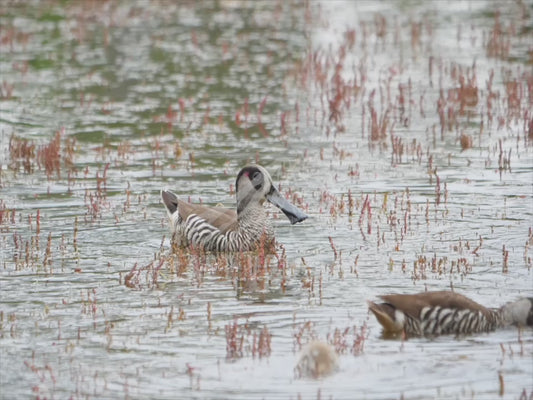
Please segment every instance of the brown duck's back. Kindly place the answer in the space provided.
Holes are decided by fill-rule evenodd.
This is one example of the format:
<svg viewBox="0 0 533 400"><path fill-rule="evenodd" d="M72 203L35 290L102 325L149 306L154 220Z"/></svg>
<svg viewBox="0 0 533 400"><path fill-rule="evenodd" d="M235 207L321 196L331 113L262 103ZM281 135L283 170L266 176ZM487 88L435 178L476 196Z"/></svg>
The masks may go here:
<svg viewBox="0 0 533 400"><path fill-rule="evenodd" d="M490 310L470 299L460 294L449 291L437 291L433 292L427 292L416 294L396 294L379 296L380 298L397 309L418 319L423 308L428 307L438 307L462 310L467 309L474 311L480 311L486 316L490 314Z"/></svg>
<svg viewBox="0 0 533 400"><path fill-rule="evenodd" d="M183 221L186 221L190 215L194 214L202 218L209 224L219 229L223 234L238 227L237 214L235 210L222 207L209 207L197 204L191 204L181 200L178 200L178 208L179 214Z"/></svg>

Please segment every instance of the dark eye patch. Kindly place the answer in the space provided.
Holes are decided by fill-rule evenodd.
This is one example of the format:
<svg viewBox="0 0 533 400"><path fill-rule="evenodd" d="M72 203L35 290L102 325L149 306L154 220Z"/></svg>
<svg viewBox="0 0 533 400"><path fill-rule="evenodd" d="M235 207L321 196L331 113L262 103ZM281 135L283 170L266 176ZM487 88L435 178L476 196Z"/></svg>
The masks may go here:
<svg viewBox="0 0 533 400"><path fill-rule="evenodd" d="M263 184L263 179L262 174L258 171L257 171L252 174L252 179L251 179L255 189L257 190L261 189L261 188Z"/></svg>
<svg viewBox="0 0 533 400"><path fill-rule="evenodd" d="M264 178L262 173L259 169L254 166L249 166L242 169L239 173L236 180L236 190L239 191L239 180L244 176L248 177L253 185L255 190L258 191L263 187L264 182Z"/></svg>

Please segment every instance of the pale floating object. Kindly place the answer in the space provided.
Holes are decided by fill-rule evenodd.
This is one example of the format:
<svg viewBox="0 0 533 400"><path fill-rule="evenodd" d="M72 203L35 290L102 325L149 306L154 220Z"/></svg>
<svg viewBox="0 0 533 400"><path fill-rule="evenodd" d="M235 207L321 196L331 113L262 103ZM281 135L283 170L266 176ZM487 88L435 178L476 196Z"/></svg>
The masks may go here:
<svg viewBox="0 0 533 400"><path fill-rule="evenodd" d="M334 347L326 343L318 341L313 341L308 344L302 349L299 360L295 368L295 371L298 377L310 377L316 379L332 374L336 370L338 369L338 357L334 348Z"/></svg>

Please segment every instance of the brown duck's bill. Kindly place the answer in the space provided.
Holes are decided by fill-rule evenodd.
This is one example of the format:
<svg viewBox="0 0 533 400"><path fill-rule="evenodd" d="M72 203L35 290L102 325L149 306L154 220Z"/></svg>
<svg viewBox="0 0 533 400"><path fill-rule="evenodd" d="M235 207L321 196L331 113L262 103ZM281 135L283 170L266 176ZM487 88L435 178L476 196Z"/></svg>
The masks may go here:
<svg viewBox="0 0 533 400"><path fill-rule="evenodd" d="M274 189L266 196L268 201L275 205L277 207L285 214L292 224L301 222L309 217L298 208L285 199L278 191Z"/></svg>

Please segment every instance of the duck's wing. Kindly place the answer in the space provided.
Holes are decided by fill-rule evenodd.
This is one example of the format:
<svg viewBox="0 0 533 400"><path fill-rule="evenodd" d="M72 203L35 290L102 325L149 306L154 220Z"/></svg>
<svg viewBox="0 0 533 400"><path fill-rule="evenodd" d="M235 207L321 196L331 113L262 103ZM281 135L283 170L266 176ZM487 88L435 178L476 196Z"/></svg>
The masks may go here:
<svg viewBox="0 0 533 400"><path fill-rule="evenodd" d="M490 311L485 307L463 295L449 291L436 291L432 292L425 292L417 294L396 294L379 296L384 302L397 309L416 318L419 318L422 310L427 307L439 307L447 309L453 309L462 310L467 309L473 311L480 311L484 314L490 314Z"/></svg>
<svg viewBox="0 0 533 400"><path fill-rule="evenodd" d="M192 204L179 200L178 201L178 208L180 216L184 222L192 215L195 215L204 220L205 222L219 230L220 232L225 233L232 230L236 230L238 225L237 218L237 214L235 210L222 207L209 207L197 204Z"/></svg>
<svg viewBox="0 0 533 400"><path fill-rule="evenodd" d="M200 218L223 233L237 228L237 214L235 210L222 207L209 207L197 204L191 204L181 200L172 192L161 190L161 196L170 218L174 223L174 225L185 223L190 216L194 215Z"/></svg>

